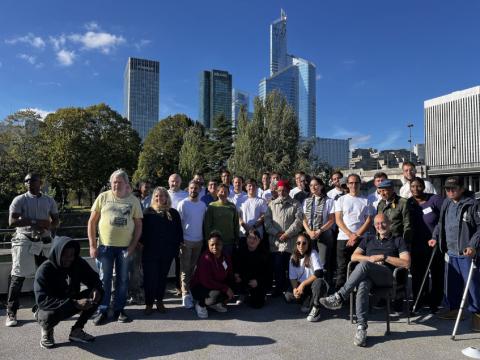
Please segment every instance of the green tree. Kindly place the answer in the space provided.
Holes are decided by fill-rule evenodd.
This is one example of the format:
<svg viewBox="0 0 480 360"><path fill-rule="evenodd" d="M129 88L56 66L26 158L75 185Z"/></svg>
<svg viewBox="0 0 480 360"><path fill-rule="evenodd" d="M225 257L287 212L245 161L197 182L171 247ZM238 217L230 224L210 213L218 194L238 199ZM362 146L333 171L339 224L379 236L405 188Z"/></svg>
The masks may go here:
<svg viewBox="0 0 480 360"><path fill-rule="evenodd" d="M246 177L254 176L255 170L252 166L252 160L251 143L248 130L250 126L246 109L242 107L238 116L238 123L235 140L235 145L233 153L228 162L228 168L236 174L241 174Z"/></svg>
<svg viewBox="0 0 480 360"><path fill-rule="evenodd" d="M196 172L205 172L206 168L206 159L204 151L205 143L207 140L203 132L203 127L198 123L186 130L183 139L183 144L180 151L179 158L179 171L183 179L192 179Z"/></svg>
<svg viewBox="0 0 480 360"><path fill-rule="evenodd" d="M169 117L162 120L151 129L144 141L143 148L139 156L138 167L134 176L134 180L148 179L155 184L163 184L167 182L169 175L178 171L179 157L180 150L183 144L184 135L187 130L194 125L194 122L184 114L177 114Z"/></svg>
<svg viewBox="0 0 480 360"><path fill-rule="evenodd" d="M209 133L209 140L206 149L207 159L208 177L216 177L221 170L227 166L227 162L233 152L233 131L231 122L227 120L225 116L222 114L215 119L214 123L215 127L212 128Z"/></svg>

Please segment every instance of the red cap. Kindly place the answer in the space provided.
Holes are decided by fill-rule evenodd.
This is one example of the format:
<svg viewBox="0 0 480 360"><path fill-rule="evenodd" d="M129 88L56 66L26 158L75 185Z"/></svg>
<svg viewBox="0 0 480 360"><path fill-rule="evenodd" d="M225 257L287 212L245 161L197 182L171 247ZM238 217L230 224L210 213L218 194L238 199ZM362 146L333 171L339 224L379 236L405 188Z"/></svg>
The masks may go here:
<svg viewBox="0 0 480 360"><path fill-rule="evenodd" d="M289 189L289 184L288 180L279 180L277 183L277 187L281 187L280 186L287 188L285 189Z"/></svg>

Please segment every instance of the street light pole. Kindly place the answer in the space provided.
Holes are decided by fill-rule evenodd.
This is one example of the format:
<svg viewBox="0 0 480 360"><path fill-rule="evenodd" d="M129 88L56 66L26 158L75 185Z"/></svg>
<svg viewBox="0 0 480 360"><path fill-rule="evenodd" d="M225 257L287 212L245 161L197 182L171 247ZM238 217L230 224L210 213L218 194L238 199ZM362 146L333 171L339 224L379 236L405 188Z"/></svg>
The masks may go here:
<svg viewBox="0 0 480 360"><path fill-rule="evenodd" d="M412 153L413 149L412 138L412 129L414 125L412 124L408 124L407 126L409 129L409 138L408 142L410 143L410 147L409 151L410 151L409 157L409 161L412 162Z"/></svg>
<svg viewBox="0 0 480 360"><path fill-rule="evenodd" d="M350 140L352 140L352 137L348 137L350 138L347 138L348 146L348 167L349 171L351 167L350 163L351 157L350 143Z"/></svg>

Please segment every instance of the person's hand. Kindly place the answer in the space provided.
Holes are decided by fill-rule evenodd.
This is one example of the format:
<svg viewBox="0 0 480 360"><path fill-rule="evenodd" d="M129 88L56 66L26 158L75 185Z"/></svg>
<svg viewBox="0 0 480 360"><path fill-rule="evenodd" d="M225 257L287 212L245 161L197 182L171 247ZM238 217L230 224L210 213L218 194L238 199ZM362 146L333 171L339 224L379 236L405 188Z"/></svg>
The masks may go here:
<svg viewBox="0 0 480 360"><path fill-rule="evenodd" d="M349 236L349 238L346 244L346 246L350 246L348 247L354 246L356 242L359 237L356 233L351 233Z"/></svg>
<svg viewBox="0 0 480 360"><path fill-rule="evenodd" d="M137 246L136 245L134 246L130 245L127 249L127 256L131 256L133 255L135 251Z"/></svg>
<svg viewBox="0 0 480 360"><path fill-rule="evenodd" d="M228 300L230 300L234 297L234 293L233 293L232 289L228 288L227 292L226 293L226 294L228 298Z"/></svg>
<svg viewBox="0 0 480 360"><path fill-rule="evenodd" d="M92 301L91 299L83 298L82 299L74 300L74 306L79 310L85 310L89 309L93 306Z"/></svg>
<svg viewBox="0 0 480 360"><path fill-rule="evenodd" d="M143 250L144 246L144 244L140 242L138 242L136 248L141 251Z"/></svg>
<svg viewBox="0 0 480 360"><path fill-rule="evenodd" d="M44 230L42 229L46 230L50 229L51 224L50 220L36 220L36 225L35 223L34 227Z"/></svg>
<svg viewBox="0 0 480 360"><path fill-rule="evenodd" d="M431 247L435 247L435 246L437 242L436 240L432 239L428 241L428 245Z"/></svg>
<svg viewBox="0 0 480 360"><path fill-rule="evenodd" d="M279 238L280 241L286 241L288 238L287 234L283 232L281 236Z"/></svg>
<svg viewBox="0 0 480 360"><path fill-rule="evenodd" d="M314 238L317 239L319 238L322 233L322 231L323 230L319 229L315 231L314 234Z"/></svg>
<svg viewBox="0 0 480 360"><path fill-rule="evenodd" d="M255 279L253 279L249 281L248 285L252 288L256 288L258 285L257 280Z"/></svg>
<svg viewBox="0 0 480 360"><path fill-rule="evenodd" d="M370 255L368 261L371 262L376 263L383 262L384 260L384 256L382 255Z"/></svg>
<svg viewBox="0 0 480 360"><path fill-rule="evenodd" d="M101 294L99 290L95 289L93 289L90 295L91 298L93 303L98 304L100 302L101 298Z"/></svg>
<svg viewBox="0 0 480 360"><path fill-rule="evenodd" d="M466 247L463 252L464 255L470 257L474 257L476 253L475 249L471 247Z"/></svg>
<svg viewBox="0 0 480 360"><path fill-rule="evenodd" d="M242 281L240 276L237 272L236 274L235 272L234 277L236 283L240 283Z"/></svg>
<svg viewBox="0 0 480 360"><path fill-rule="evenodd" d="M293 289L293 294L296 299L299 299L300 298L302 293L299 289L299 287Z"/></svg>
<svg viewBox="0 0 480 360"><path fill-rule="evenodd" d="M91 258L96 259L98 254L98 249L99 248L95 247L90 246L89 250L90 256Z"/></svg>

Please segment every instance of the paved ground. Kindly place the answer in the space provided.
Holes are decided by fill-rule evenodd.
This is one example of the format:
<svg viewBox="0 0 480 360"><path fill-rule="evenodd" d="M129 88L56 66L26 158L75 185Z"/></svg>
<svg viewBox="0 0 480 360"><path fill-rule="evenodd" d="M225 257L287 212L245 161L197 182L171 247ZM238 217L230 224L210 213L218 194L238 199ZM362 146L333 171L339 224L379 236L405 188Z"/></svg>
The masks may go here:
<svg viewBox="0 0 480 360"><path fill-rule="evenodd" d="M20 326L13 328L3 327L5 311L1 311L0 342L0 359L142 359L164 357L175 359L323 359L371 359L462 359L461 349L470 346L480 347L480 333L471 333L469 329L469 318L460 324L458 341L452 341L449 337L453 327L453 321L444 321L428 316L415 318L416 322L408 325L405 319L396 320L391 324L392 334L384 337L385 323L381 322L384 314L380 309L373 313L369 329L368 348L358 348L353 345L354 326L348 322L346 308L336 313L324 310L322 322L308 323L297 305L287 304L280 298L270 299L265 308L258 310L232 305L227 313L221 314L211 311L209 319L199 321L193 310L182 309L178 298L169 297L166 302L168 313L145 317L141 306L126 307L134 321L128 324L111 323L98 327L88 323L85 330L98 337L93 344L79 345L68 342L68 334L72 321L63 322L55 328L56 348L49 350L41 349L39 345L40 328L33 320L29 309L24 308L19 311Z"/></svg>

